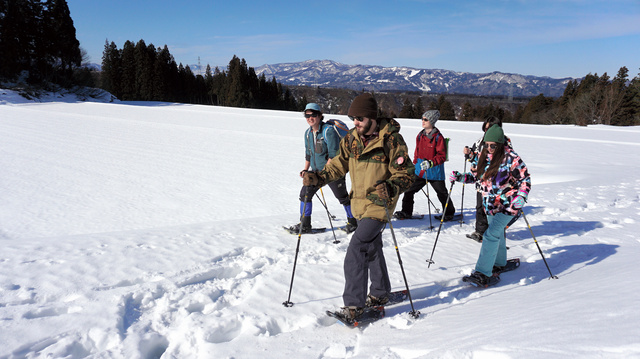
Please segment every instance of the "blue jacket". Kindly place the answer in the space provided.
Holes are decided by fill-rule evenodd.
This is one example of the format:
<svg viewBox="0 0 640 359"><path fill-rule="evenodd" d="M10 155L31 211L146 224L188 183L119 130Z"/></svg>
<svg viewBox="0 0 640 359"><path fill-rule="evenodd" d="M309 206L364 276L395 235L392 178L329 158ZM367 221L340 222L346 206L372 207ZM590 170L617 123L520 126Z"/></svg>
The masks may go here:
<svg viewBox="0 0 640 359"><path fill-rule="evenodd" d="M305 132L305 159L310 162L311 171L319 171L323 170L329 158L333 158L338 153L341 139L336 130L330 125L321 121L319 131L314 134L310 126Z"/></svg>

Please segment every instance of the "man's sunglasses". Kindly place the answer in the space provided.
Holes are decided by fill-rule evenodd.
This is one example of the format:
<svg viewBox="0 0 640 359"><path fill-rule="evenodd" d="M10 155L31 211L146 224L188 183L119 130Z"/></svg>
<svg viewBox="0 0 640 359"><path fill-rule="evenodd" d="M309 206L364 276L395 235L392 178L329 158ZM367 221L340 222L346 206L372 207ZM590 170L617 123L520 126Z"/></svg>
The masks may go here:
<svg viewBox="0 0 640 359"><path fill-rule="evenodd" d="M358 120L356 121L362 122L364 119L364 117L358 116L347 116L353 121Z"/></svg>
<svg viewBox="0 0 640 359"><path fill-rule="evenodd" d="M319 117L320 114L313 112L315 113L307 114L305 112L304 116L305 118L318 117Z"/></svg>

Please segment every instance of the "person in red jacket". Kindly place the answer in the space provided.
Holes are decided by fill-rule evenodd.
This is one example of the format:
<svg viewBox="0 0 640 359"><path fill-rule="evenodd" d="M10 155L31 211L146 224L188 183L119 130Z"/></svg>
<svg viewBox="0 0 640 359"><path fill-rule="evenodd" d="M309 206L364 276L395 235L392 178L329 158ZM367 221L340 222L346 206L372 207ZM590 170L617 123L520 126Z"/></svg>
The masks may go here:
<svg viewBox="0 0 640 359"><path fill-rule="evenodd" d="M416 137L416 146L413 161L415 165L415 172L416 176L412 185L403 195L402 204L402 209L394 214L395 218L402 219L411 218L413 211L414 199L414 195L424 187L428 181L435 191L444 211L445 206L444 221L449 221L453 219L455 212L455 208L450 198L447 206L448 192L445 185L445 176L444 163L446 159L446 147L445 138L435 126L440 116L439 110L429 110L424 113L422 117L422 129Z"/></svg>

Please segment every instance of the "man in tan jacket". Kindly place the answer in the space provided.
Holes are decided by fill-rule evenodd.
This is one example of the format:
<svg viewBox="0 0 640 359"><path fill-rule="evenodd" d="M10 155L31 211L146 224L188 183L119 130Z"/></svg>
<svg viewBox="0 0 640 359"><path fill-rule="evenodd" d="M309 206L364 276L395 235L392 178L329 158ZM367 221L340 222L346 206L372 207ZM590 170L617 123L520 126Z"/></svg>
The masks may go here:
<svg viewBox="0 0 640 359"><path fill-rule="evenodd" d="M352 213L357 220L358 226L351 239L344 261L345 285L343 296L344 305L343 313L346 318L357 320L366 304L379 305L385 304L391 288L385 260L382 249L382 233L389 218L388 214L393 212L400 194L411 186L414 167L405 142L399 131L401 126L394 119L378 118L378 109L376 99L370 94L366 93L356 97L349 108L348 115L354 122L355 127L341 140L339 153L319 172L305 172L302 183L306 186L323 186L350 173L351 185L350 197ZM367 299L367 288L369 273L372 279Z"/></svg>

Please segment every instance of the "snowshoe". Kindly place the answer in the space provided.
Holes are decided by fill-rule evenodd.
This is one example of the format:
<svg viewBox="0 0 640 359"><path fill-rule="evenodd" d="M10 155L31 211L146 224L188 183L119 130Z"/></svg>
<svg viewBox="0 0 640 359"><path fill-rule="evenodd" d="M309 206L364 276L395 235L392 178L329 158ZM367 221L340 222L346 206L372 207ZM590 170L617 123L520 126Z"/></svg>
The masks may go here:
<svg viewBox="0 0 640 359"><path fill-rule="evenodd" d="M303 227L302 234L313 234L322 233L326 231L326 228L321 228ZM288 227L284 226L282 227L290 233L290 234L297 235L300 233L299 230L299 224L297 225L292 226Z"/></svg>
<svg viewBox="0 0 640 359"><path fill-rule="evenodd" d="M398 291L391 292L385 297L377 298L373 296L369 295L365 303L366 307L383 306L387 306L397 304L402 302L408 298L408 290L400 290Z"/></svg>
<svg viewBox="0 0 640 359"><path fill-rule="evenodd" d="M495 274L489 277L480 272L474 271L471 275L462 277L463 282L467 282L474 286L481 288L486 288L493 285L497 284L500 280L499 275Z"/></svg>
<svg viewBox="0 0 640 359"><path fill-rule="evenodd" d="M368 307L364 308L348 307L343 307L341 311L326 311L326 314L331 317L336 318L341 323L349 327L356 327L368 324L383 318L385 314L384 307L379 306L377 307Z"/></svg>
<svg viewBox="0 0 640 359"><path fill-rule="evenodd" d="M400 211L398 211L394 213L393 217L399 220L416 219L420 219L424 218L424 215L412 215L405 213L407 212Z"/></svg>
<svg viewBox="0 0 640 359"><path fill-rule="evenodd" d="M462 219L462 216L459 214L449 215L445 215L443 220L443 215L439 214L441 215L434 215L434 218L437 220L441 220L444 222L448 222L456 220L458 221Z"/></svg>
<svg viewBox="0 0 640 359"><path fill-rule="evenodd" d="M511 271L517 269L520 265L520 259L518 258L508 259L505 266L494 266L493 269L493 274L495 275L499 275L505 272Z"/></svg>

